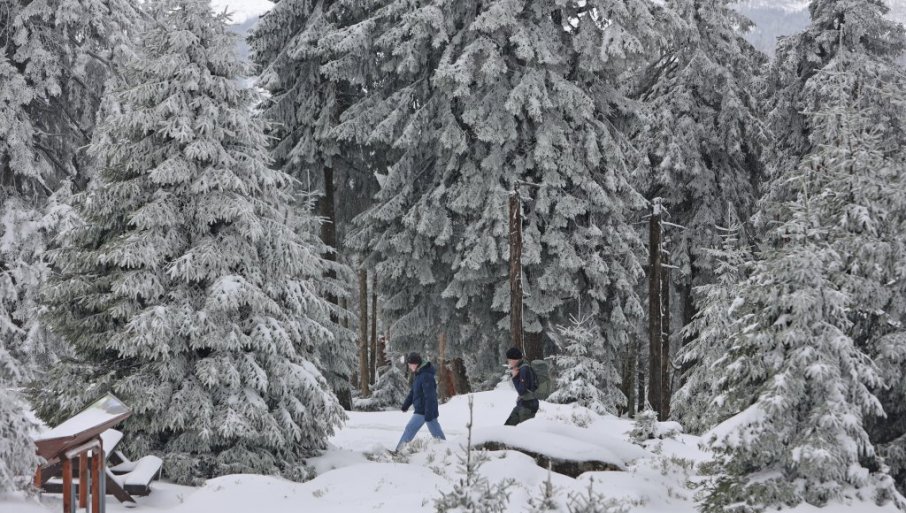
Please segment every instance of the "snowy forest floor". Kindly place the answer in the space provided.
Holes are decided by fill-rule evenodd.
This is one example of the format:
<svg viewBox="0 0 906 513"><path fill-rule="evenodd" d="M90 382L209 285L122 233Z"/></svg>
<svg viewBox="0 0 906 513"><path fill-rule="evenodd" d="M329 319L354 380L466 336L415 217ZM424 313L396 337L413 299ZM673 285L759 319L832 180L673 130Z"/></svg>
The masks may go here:
<svg viewBox="0 0 906 513"><path fill-rule="evenodd" d="M209 480L204 486L196 488L155 481L152 495L138 499L138 506L130 510L109 496L107 512L234 513L362 512L367 511L401 513L434 511L434 499L448 490L461 478L459 462L466 439L469 413L467 398L459 395L440 407L440 420L448 441L433 440L424 427L415 441L399 455L390 456L386 450L394 447L411 414L399 412L351 412L345 426L331 438L328 452L310 461L318 477L302 484L275 477L251 475L231 475ZM473 440L518 440L523 447L567 460L577 453L610 459L626 471L586 472L576 479L553 472L552 479L563 512L572 494L586 494L592 479L594 491L607 498L608 512L663 512L680 513L696 511L694 483L702 481L696 474L697 465L709 458L699 447L700 437L681 434L671 439L646 441L645 450L628 443L633 421L612 416L601 416L578 406L543 403L538 417L514 428L501 426L514 404L515 392L502 387L497 390L474 394L474 421ZM549 472L530 457L518 451L488 451L488 460L478 471L493 483L507 479L516 480L510 491L507 511L528 511L529 497L538 497ZM0 495L0 513L43 513L62 510L60 495L45 495L39 499ZM868 513L897 511L892 505L883 508L861 502L820 508L804 505L787 511L798 513Z"/></svg>

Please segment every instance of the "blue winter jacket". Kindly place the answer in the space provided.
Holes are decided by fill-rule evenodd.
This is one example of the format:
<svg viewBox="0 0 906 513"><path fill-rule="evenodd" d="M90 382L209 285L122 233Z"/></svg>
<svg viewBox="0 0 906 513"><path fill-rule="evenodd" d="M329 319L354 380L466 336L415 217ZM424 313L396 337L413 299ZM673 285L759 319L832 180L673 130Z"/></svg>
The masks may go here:
<svg viewBox="0 0 906 513"><path fill-rule="evenodd" d="M416 371L415 376L412 382L410 391L406 399L401 408L403 411L407 411L409 407L414 405L414 413L424 415L427 422L435 419L439 417L436 387L436 373L435 369L430 362L425 362Z"/></svg>

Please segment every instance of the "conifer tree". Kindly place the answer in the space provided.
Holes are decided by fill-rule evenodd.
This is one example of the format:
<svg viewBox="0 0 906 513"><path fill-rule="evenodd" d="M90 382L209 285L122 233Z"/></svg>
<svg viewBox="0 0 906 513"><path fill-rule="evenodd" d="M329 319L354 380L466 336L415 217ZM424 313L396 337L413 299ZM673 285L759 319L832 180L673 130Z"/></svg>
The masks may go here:
<svg viewBox="0 0 906 513"><path fill-rule="evenodd" d="M48 265L43 258L45 249L52 246L55 235L66 228L72 220L64 205L71 187L82 187L87 180L89 160L81 149L91 136L105 83L113 74L112 68L128 50L129 33L139 25L139 8L124 0L86 0L29 2L9 0L0 11L0 194L0 329L9 339L8 349L27 367L51 365L64 349L39 321L38 290L46 278Z"/></svg>
<svg viewBox="0 0 906 513"><path fill-rule="evenodd" d="M668 36L658 58L651 63L640 77L636 95L642 104L641 122L633 136L634 142L647 157L649 166L647 180L641 189L650 198L661 197L671 215L670 221L684 228L673 232L669 263L679 269L670 275L679 288L678 311L683 313L682 324L687 325L693 319L686 317L701 306L694 304L693 287L714 283L716 263L707 249L720 247L719 226L729 226L732 218L748 222L756 201L756 186L762 174L761 153L767 137L761 121L756 91L760 82L759 71L764 64L764 57L743 38L744 31L752 25L732 7L733 0L667 0L661 21Z"/></svg>
<svg viewBox="0 0 906 513"><path fill-rule="evenodd" d="M834 282L851 297L847 315L851 325L849 334L862 351L874 360L882 374L879 385L872 390L882 401L886 415L870 419L870 435L893 468L905 468L904 452L896 449L906 431L905 391L900 363L906 359L906 305L903 301L906 285L901 268L906 254L902 233L906 212L903 190L903 166L906 143L906 113L902 99L906 93L906 81L901 63L906 47L906 30L886 16L890 2L879 0L815 0L810 4L811 24L803 33L781 40L769 78L770 111L768 120L775 135L769 156L769 171L775 175L765 194L769 197L758 216L762 229L779 216L771 209L789 199L790 190L779 177L825 145L832 149L833 158L840 162L826 178L837 204L821 214L828 216L834 248L845 261ZM839 117L838 123L830 123L816 111ZM833 73L823 72L839 56ZM901 489L906 492L906 482L900 477Z"/></svg>
<svg viewBox="0 0 906 513"><path fill-rule="evenodd" d="M354 54L343 52L325 66L340 79L369 85L366 95L342 114L336 136L390 149L387 172L381 171L378 204L364 213L351 243L358 249L371 252L387 299L382 310L393 318L395 339L411 346L435 339L438 330L445 331L451 353L478 356L469 363L497 361L499 346L509 325L507 196L515 188L522 199L524 244L522 261L525 289L524 316L526 333L538 333L566 320L572 298L589 298L588 311L605 319L607 344L625 346L634 321L643 313L634 285L643 272L637 257L641 244L630 222L644 202L628 181L638 164L619 127L630 109L617 77L638 65L657 37L649 4L637 0L571 2L510 0L412 3L396 0L371 3L359 21L326 40L370 50Z"/></svg>
<svg viewBox="0 0 906 513"><path fill-rule="evenodd" d="M39 415L51 423L75 411L101 393L112 391L135 411L125 426L127 448L138 454L153 452L165 457L164 473L178 482L189 483L215 475L248 472L302 476L305 457L320 451L345 416L319 371L320 345L333 343L329 306L323 298L323 247L312 229L317 223L309 209L293 209L294 182L284 172L269 169L263 124L250 116L255 90L242 88L238 80L246 71L234 53L234 36L226 30L223 15L214 15L207 0L162 0L151 6L157 17L125 71L126 86L111 93L111 113L103 120L90 148L101 168L91 188L73 200L84 223L69 233L65 246L51 255L56 275L44 290L53 329L75 346L76 359L54 368L47 385L33 391Z"/></svg>
<svg viewBox="0 0 906 513"><path fill-rule="evenodd" d="M718 465L725 474L714 482L706 502L706 511L747 510L804 502L819 506L846 496L852 488L868 487L873 495L861 498L880 502L895 496L886 467L876 462L876 452L863 423L867 417L884 415L875 391L884 385L876 363L854 338L852 313L872 284L870 276L854 271L848 241L855 237L868 244L874 206L859 201L860 194L877 192L859 182L875 180L897 188L894 176L885 169L878 142L879 130L867 113L852 102L867 76L853 54L841 52L809 81L805 91L810 98L824 98L808 116L812 151L795 170L775 178L774 191L783 181L794 199L769 205L763 211L776 215L751 275L741 286L743 331L735 340L720 371L713 379L728 384L725 400L745 407L739 414L717 427L712 434Z"/></svg>
<svg viewBox="0 0 906 513"><path fill-rule="evenodd" d="M328 250L324 257L328 260L327 276L333 285L327 299L334 304L354 300L354 275L349 267L353 255L343 254L344 242L352 218L366 207L376 189L373 170L378 165L379 155L331 136L331 130L337 123L340 115L358 95L362 85L332 80L321 70L331 45L322 44L334 25L347 21L355 10L342 7L331 1L281 0L261 18L249 35L251 57L259 71L258 85L269 93L259 106L261 117L269 122L270 154L276 167L300 181L305 189L318 195L317 213L326 221L321 226L321 237ZM350 394L349 381L354 372L355 332L339 328L335 336L338 343L323 347L330 352L323 355L325 377L340 397ZM353 320L353 313L336 308L335 317Z"/></svg>
<svg viewBox="0 0 906 513"><path fill-rule="evenodd" d="M70 186L82 187L87 180L88 159L80 149L90 139L106 80L111 76L111 65L121 57L130 32L138 25L138 8L124 0L56 0L38 1L6 0L0 8L0 491L27 486L36 463L30 431L34 427L18 389L68 353L67 347L40 322L39 290L50 270L44 255L58 233L65 231L74 219L67 204Z"/></svg>
<svg viewBox="0 0 906 513"><path fill-rule="evenodd" d="M27 408L26 403L14 387L26 379L26 370L9 350L7 344L13 338L6 336L0 329L0 493L25 488L30 484L34 469L38 462L34 450L34 444L31 437L33 431L36 427L26 414ZM0 288L0 294L5 289Z"/></svg>
<svg viewBox="0 0 906 513"><path fill-rule="evenodd" d="M471 445L471 440L473 421L473 397L469 394L468 401L470 418L467 427L468 433L467 442L460 457L460 469L462 477L450 492L444 493L435 501L435 512L440 513L506 513L509 497L508 489L513 485L513 480L507 480L493 484L479 472L481 465L487 460L487 456L482 452L474 452Z"/></svg>
<svg viewBox="0 0 906 513"><path fill-rule="evenodd" d="M727 353L743 328L735 311L743 301L737 294L738 284L744 280L747 263L751 261L752 255L742 244L739 234L743 228L737 224L723 231L721 248L708 250L710 257L716 264L714 271L716 278L714 283L697 286L693 292L699 309L691 323L684 328L691 340L677 355L678 363L683 370L682 385L673 395L670 413L690 432L699 433L707 430L741 409L740 405L727 403L723 394L726 383L715 380L721 366L727 364Z"/></svg>
<svg viewBox="0 0 906 513"><path fill-rule="evenodd" d="M371 388L371 396L366 398L358 398L355 404L356 410L373 411L388 409L396 410L405 400L408 392L409 384L405 375L393 361L397 360L391 356L389 348L385 348L385 355L383 359L387 364L378 368L375 384Z"/></svg>
<svg viewBox="0 0 906 513"><path fill-rule="evenodd" d="M624 404L625 398L619 388L620 379L617 368L611 362L615 362L617 353L614 349L605 347L605 340L599 328L590 317L577 318L573 317L571 325L559 327L562 352L553 357L558 369L555 388L548 400L551 402L564 404L575 403L601 414L610 413L615 415L618 405Z"/></svg>
<svg viewBox="0 0 906 513"><path fill-rule="evenodd" d="M547 478L541 486L538 494L531 497L528 502L529 510L532 513L561 512L565 511L561 504L557 501L558 489L553 485L551 468L549 463L548 468Z"/></svg>

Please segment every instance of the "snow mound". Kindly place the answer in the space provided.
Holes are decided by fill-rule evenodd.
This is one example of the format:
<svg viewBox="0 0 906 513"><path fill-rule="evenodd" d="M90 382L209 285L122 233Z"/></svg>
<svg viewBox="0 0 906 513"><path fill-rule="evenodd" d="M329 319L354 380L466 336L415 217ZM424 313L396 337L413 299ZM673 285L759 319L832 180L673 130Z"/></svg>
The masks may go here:
<svg viewBox="0 0 906 513"><path fill-rule="evenodd" d="M472 441L475 447L486 446L493 443L502 444L508 448L527 451L561 461L584 462L592 461L604 463L619 469L625 469L628 464L637 459L652 456L649 452L620 438L605 436L580 427L565 425L542 419L533 419L516 427L506 426L498 426L478 428L473 432Z"/></svg>
<svg viewBox="0 0 906 513"><path fill-rule="evenodd" d="M316 511L320 513L344 513L367 510L404 512L433 511L433 503L424 499L449 488L449 483L419 465L363 463L331 471L305 483L297 483L273 477L253 475L232 475L210 480L200 489L179 506L169 510L173 513L228 512L297 513L301 511Z"/></svg>

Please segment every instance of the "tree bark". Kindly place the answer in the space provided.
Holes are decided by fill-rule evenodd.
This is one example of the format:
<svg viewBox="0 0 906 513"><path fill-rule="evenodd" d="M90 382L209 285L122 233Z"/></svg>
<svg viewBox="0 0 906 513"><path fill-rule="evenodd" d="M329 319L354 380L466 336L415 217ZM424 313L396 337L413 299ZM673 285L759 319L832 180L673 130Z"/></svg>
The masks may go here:
<svg viewBox="0 0 906 513"><path fill-rule="evenodd" d="M383 335L378 338L376 352L377 350L377 364L376 364L378 368L383 367L391 363L387 355L387 344L386 339Z"/></svg>
<svg viewBox="0 0 906 513"><path fill-rule="evenodd" d="M454 389L456 394L467 394L471 392L471 388L468 379L464 362L462 358L457 357L452 360L451 364Z"/></svg>
<svg viewBox="0 0 906 513"><path fill-rule="evenodd" d="M522 317L523 309L522 268L521 264L522 244L521 217L519 197L515 191L511 191L509 198L509 270L510 292L511 296L510 307L511 335L511 346L521 348L524 354L525 349L522 330L524 321Z"/></svg>
<svg viewBox="0 0 906 513"><path fill-rule="evenodd" d="M661 359L662 335L661 270L661 230L660 203L655 199L654 210L649 221L649 332L648 401L652 409L660 414L662 410Z"/></svg>
<svg viewBox="0 0 906 513"><path fill-rule="evenodd" d="M359 271L359 303L360 308L359 325L359 347L360 351L359 358L360 362L359 371L359 385L361 396L366 397L370 394L369 387L368 343L368 294L367 271L363 266Z"/></svg>
<svg viewBox="0 0 906 513"><path fill-rule="evenodd" d="M661 295L662 307L662 334L661 357L661 410L659 410L659 421L665 421L668 419L670 411L671 389L671 360L670 356L671 352L670 343L671 328L670 319L670 268L668 267L663 269L661 273L662 285ZM665 254L663 256L664 263L669 264L669 255Z"/></svg>
<svg viewBox="0 0 906 513"><path fill-rule="evenodd" d="M528 332L530 333L523 333L525 350L524 349L525 358L530 361L543 359L543 332Z"/></svg>
<svg viewBox="0 0 906 513"><path fill-rule="evenodd" d="M370 366L370 382L373 386L376 380L377 346L377 278L375 274L373 278L371 301L371 330L370 353L370 358L369 362Z"/></svg>

